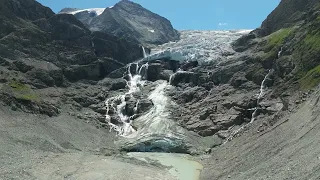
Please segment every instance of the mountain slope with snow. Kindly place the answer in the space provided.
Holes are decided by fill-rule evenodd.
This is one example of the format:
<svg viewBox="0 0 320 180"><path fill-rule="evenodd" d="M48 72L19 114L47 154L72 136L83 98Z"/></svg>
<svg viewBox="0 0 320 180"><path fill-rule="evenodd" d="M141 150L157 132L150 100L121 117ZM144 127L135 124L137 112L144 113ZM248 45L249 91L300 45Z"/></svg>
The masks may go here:
<svg viewBox="0 0 320 180"><path fill-rule="evenodd" d="M72 9L72 8L68 10L68 8L66 8L62 10L61 9L60 14L66 13L64 14L70 14L74 15L78 13L85 12L89 13L89 14L93 13L97 15L98 16L102 14L105 9L106 8L97 8L81 9Z"/></svg>
<svg viewBox="0 0 320 180"><path fill-rule="evenodd" d="M169 20L154 13L144 8L140 5L127 0L123 0L118 3L108 8L98 8L79 10L81 9L74 9L70 8L64 9L58 13L66 13L75 15L76 18L82 22L92 31L100 31L114 35L122 39L124 39L144 45L161 44L171 41L179 40L179 33L174 29Z"/></svg>

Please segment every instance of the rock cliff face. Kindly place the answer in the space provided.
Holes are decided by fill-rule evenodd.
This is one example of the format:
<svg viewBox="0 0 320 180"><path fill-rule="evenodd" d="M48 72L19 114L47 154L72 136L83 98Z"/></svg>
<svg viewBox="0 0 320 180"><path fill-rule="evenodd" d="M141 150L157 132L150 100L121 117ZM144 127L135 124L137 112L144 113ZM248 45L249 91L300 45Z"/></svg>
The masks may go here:
<svg viewBox="0 0 320 180"><path fill-rule="evenodd" d="M33 90L51 87L63 87L68 86L70 82L75 82L81 80L98 80L103 78L112 71L121 67L130 62L138 59L143 56L140 46L101 32L91 32L78 20L74 16L67 14L54 14L49 8L45 7L33 0L3 0L0 5L1 12L0 15L1 23L0 36L0 45L1 83L7 83L1 89L1 99L7 103L13 103L12 99L29 103L41 104L36 102L41 99Z"/></svg>
<svg viewBox="0 0 320 180"><path fill-rule="evenodd" d="M65 9L59 13L72 13L81 21L92 31L100 31L112 34L122 39L125 39L134 42L140 43L144 45L156 44L162 44L171 41L175 41L179 39L179 33L172 26L169 20L154 13L144 8L140 5L135 3L128 0L121 0L120 2L113 6L105 9L101 15L96 13L96 11L86 10L74 13L69 9Z"/></svg>
<svg viewBox="0 0 320 180"><path fill-rule="evenodd" d="M319 14L320 6L318 1L310 0L306 1L292 0L283 0L279 5L267 18L262 24L261 27L255 30L248 35L241 38L234 43L234 48L238 51L245 51L261 59L260 62L255 62L256 64L260 63L265 69L275 69L280 80L287 85L281 85L282 88L290 87L294 84L299 84L292 86L301 90L307 90L317 85L320 81L317 75L319 72L319 54L320 50L318 41L320 40L319 33Z"/></svg>
<svg viewBox="0 0 320 180"><path fill-rule="evenodd" d="M270 34L282 28L285 28L294 26L300 23L302 23L308 19L313 15L314 7L315 9L318 4L318 0L310 0L306 1L300 0L282 0L279 5L263 22L260 29L262 31L258 32L263 36L269 35Z"/></svg>

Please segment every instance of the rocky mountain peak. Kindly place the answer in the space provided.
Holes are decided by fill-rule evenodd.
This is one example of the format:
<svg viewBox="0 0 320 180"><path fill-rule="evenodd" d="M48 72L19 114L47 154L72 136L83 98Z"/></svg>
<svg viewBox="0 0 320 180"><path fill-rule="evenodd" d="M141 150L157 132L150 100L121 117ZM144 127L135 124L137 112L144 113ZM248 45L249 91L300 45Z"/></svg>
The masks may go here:
<svg viewBox="0 0 320 180"><path fill-rule="evenodd" d="M27 20L32 20L32 21L43 18L48 18L54 15L55 13L49 8L41 5L41 4L34 0L4 0L0 2L1 7L0 8L1 12L7 15L7 14L12 13L16 15L18 17Z"/></svg>
<svg viewBox="0 0 320 180"><path fill-rule="evenodd" d="M140 4L133 2L129 0L122 0L120 1L114 5L115 9L117 7L124 7L139 8L143 8Z"/></svg>
<svg viewBox="0 0 320 180"><path fill-rule="evenodd" d="M80 10L81 9L75 8L64 8L58 13L68 13Z"/></svg>
<svg viewBox="0 0 320 180"><path fill-rule="evenodd" d="M70 8L63 9L60 13L67 13L75 15L75 17L83 23L92 31L100 31L114 35L121 39L125 39L132 42L145 45L156 45L165 43L171 41L175 41L179 39L179 33L173 27L170 21L165 18L150 11L138 4L128 0L123 0L112 6L106 9L100 8L89 9L83 10L78 10Z"/></svg>
<svg viewBox="0 0 320 180"><path fill-rule="evenodd" d="M312 12L315 8L319 7L319 1L317 0L282 0L279 5L268 16L263 22L260 29L259 30L259 35L264 36L268 35L282 28L286 28L301 23L306 20L311 16Z"/></svg>

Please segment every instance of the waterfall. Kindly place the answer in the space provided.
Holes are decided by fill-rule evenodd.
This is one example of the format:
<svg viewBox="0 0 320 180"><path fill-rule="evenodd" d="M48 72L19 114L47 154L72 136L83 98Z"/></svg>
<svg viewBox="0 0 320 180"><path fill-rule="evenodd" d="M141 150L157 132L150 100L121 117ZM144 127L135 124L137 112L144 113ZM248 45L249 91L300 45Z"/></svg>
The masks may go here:
<svg viewBox="0 0 320 180"><path fill-rule="evenodd" d="M279 52L278 53L277 59L278 58L280 58L282 54L283 50L283 47L281 47Z"/></svg>
<svg viewBox="0 0 320 180"><path fill-rule="evenodd" d="M110 130L114 130L121 136L127 136L135 132L134 128L132 126L132 118L135 116L128 116L124 113L126 105L126 97L131 96L135 93L140 91L140 88L144 86L145 82L144 78L145 78L147 67L148 69L148 65L147 63L139 67L139 63L132 63L128 65L127 70L127 74L129 78L127 82L128 91L122 95L115 96L108 99L107 99L105 103L107 111L106 114L106 120L110 128ZM109 115L110 109L111 107L116 115L116 118L114 119ZM136 65L135 71L132 75L131 69L132 65ZM138 110L139 101L138 101L135 108L134 107L134 111ZM112 121L117 121L115 122Z"/></svg>
<svg viewBox="0 0 320 180"><path fill-rule="evenodd" d="M265 92L264 93L265 87L265 83L268 77L271 75L272 71L271 68L268 72L268 73L264 78L261 84L260 88L260 92L257 98L257 106L254 108L248 110L254 110L251 116L251 119L250 123L247 124L241 127L235 131L228 137L224 143L224 144L231 140L241 131L247 127L251 124L256 120L256 116L259 109L259 105L262 97L264 96Z"/></svg>
<svg viewBox="0 0 320 180"><path fill-rule="evenodd" d="M147 112L134 120L134 126L138 128L135 132L126 137L124 141L125 146L127 147L129 151L151 152L156 151L165 152L176 151L178 146L181 148L185 146L186 137L184 129L177 124L171 117L171 113L170 109L172 104L172 102L165 92L167 88L173 88L169 86L167 81L159 80L157 86L150 94L148 98L152 101L153 107Z"/></svg>
<svg viewBox="0 0 320 180"><path fill-rule="evenodd" d="M252 116L250 123L253 123L256 117L256 112L257 114L259 104L261 99L264 95L265 94L264 92L265 86L265 82L270 75L272 71L270 69L268 73L266 76L265 76L261 84L260 88L260 92L257 99L257 105L254 109L254 113L253 111Z"/></svg>
<svg viewBox="0 0 320 180"><path fill-rule="evenodd" d="M143 56L143 58L146 58L147 56L147 52L146 54L145 48L146 47L142 46Z"/></svg>

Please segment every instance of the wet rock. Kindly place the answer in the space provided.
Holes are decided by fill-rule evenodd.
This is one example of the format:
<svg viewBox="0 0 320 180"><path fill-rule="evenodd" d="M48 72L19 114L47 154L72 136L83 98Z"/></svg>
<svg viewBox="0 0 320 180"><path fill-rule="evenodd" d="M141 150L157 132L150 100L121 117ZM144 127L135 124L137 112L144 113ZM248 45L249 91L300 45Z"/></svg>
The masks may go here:
<svg viewBox="0 0 320 180"><path fill-rule="evenodd" d="M137 99L133 97L130 97L126 102L126 106L125 110L127 115L130 116L135 115L133 114L139 115L137 114L148 112L148 111L153 105L152 101L148 99L142 98L144 99Z"/></svg>
<svg viewBox="0 0 320 180"><path fill-rule="evenodd" d="M153 63L149 65L147 72L147 80L151 81L155 81L160 79L160 75L162 67L163 66L159 63Z"/></svg>
<svg viewBox="0 0 320 180"><path fill-rule="evenodd" d="M123 78L126 72L127 72L127 68L126 67L122 67L122 68L117 69L113 71L109 74L108 73L107 77L112 78Z"/></svg>
<svg viewBox="0 0 320 180"><path fill-rule="evenodd" d="M151 108L153 107L153 104L151 100L147 99L143 99L139 101L138 107L137 111L138 109L137 113L142 113L146 112Z"/></svg>
<svg viewBox="0 0 320 180"><path fill-rule="evenodd" d="M161 71L161 72L159 76L159 79L165 80L169 81L170 80L170 76L174 74L172 70L165 70Z"/></svg>
<svg viewBox="0 0 320 180"><path fill-rule="evenodd" d="M106 78L98 82L99 85L107 87L112 91L120 90L121 89L125 89L127 85L127 84L126 80L121 78L114 79L108 78Z"/></svg>
<svg viewBox="0 0 320 180"><path fill-rule="evenodd" d="M198 61L188 61L180 65L180 68L185 71L193 68L198 66Z"/></svg>
<svg viewBox="0 0 320 180"><path fill-rule="evenodd" d="M174 85L175 86L181 83L190 83L191 81L194 77L195 75L196 77L195 73L191 72L183 71L182 72L178 72L173 75L171 81L171 85Z"/></svg>

